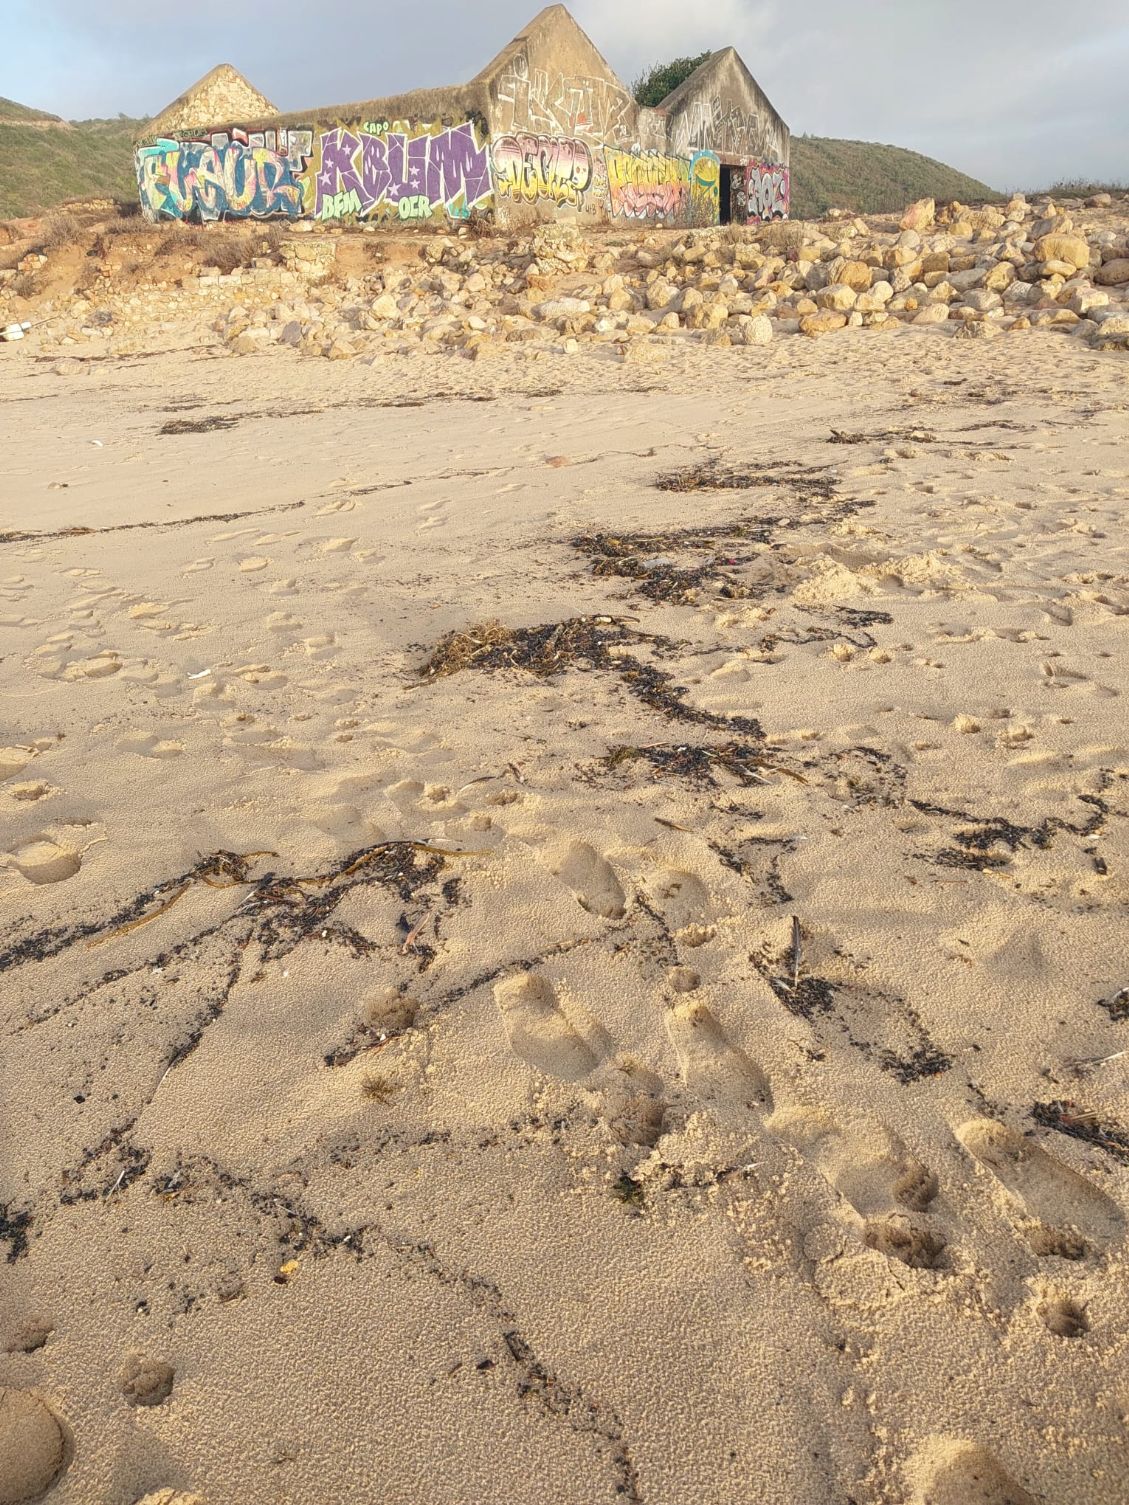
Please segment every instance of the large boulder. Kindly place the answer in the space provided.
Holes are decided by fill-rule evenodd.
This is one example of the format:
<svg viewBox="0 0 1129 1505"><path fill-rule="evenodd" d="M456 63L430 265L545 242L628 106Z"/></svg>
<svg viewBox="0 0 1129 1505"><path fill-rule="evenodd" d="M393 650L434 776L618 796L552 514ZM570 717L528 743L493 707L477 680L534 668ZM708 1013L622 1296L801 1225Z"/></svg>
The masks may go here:
<svg viewBox="0 0 1129 1505"><path fill-rule="evenodd" d="M1035 243L1035 257L1040 262L1063 262L1078 270L1088 267L1090 260L1090 247L1084 237L1050 233L1042 236Z"/></svg>
<svg viewBox="0 0 1129 1505"><path fill-rule="evenodd" d="M843 283L832 283L817 292L815 298L818 308L840 312L849 312L855 305L858 295L853 288Z"/></svg>
<svg viewBox="0 0 1129 1505"><path fill-rule="evenodd" d="M900 223L903 230L912 230L920 232L928 229L934 224L936 208L935 200L931 198L923 198L910 205L907 209Z"/></svg>
<svg viewBox="0 0 1129 1505"><path fill-rule="evenodd" d="M1104 286L1118 286L1129 285L1129 256L1108 261L1095 272L1093 281Z"/></svg>

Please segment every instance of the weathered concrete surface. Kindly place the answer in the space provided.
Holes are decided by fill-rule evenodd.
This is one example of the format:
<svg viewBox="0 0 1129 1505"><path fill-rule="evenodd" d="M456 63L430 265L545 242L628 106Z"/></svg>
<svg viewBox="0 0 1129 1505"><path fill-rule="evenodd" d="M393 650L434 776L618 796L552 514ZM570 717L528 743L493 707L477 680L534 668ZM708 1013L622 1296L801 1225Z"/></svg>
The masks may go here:
<svg viewBox="0 0 1129 1505"><path fill-rule="evenodd" d="M231 65L224 63L212 69L168 106L147 125L139 140L148 140L163 136L174 137L207 127L219 120L239 120L258 117L278 116L277 108Z"/></svg>

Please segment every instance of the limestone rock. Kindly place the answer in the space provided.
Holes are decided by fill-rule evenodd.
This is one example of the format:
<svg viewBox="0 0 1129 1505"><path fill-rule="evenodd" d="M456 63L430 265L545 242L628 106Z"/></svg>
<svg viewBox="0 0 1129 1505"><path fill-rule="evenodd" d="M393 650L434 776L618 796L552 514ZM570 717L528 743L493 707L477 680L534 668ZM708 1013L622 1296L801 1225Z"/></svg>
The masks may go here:
<svg viewBox="0 0 1129 1505"><path fill-rule="evenodd" d="M830 309L823 309L807 315L800 320L800 332L811 337L815 337L845 327L847 323L847 314Z"/></svg>
<svg viewBox="0 0 1129 1505"><path fill-rule="evenodd" d="M914 230L920 232L926 230L932 226L935 220L936 208L935 200L931 198L924 198L917 201L908 207L900 223L903 230Z"/></svg>
<svg viewBox="0 0 1129 1505"><path fill-rule="evenodd" d="M829 268L833 283L845 285L859 293L870 289L872 277L872 268L863 262L838 258Z"/></svg>
<svg viewBox="0 0 1129 1505"><path fill-rule="evenodd" d="M745 344L750 345L766 345L771 343L773 338L773 328L771 320L766 315L759 315L752 318L745 327Z"/></svg>
<svg viewBox="0 0 1129 1505"><path fill-rule="evenodd" d="M818 308L840 312L847 312L854 308L858 296L853 288L842 283L832 283L817 292L815 300Z"/></svg>
<svg viewBox="0 0 1129 1505"><path fill-rule="evenodd" d="M1085 269L1090 263L1090 246L1084 237L1054 233L1041 236L1035 243L1035 257L1040 262L1064 262L1076 269Z"/></svg>
<svg viewBox="0 0 1129 1505"><path fill-rule="evenodd" d="M387 320L397 317L400 311L395 297L389 292L384 292L373 301L369 311L374 318L380 320Z"/></svg>
<svg viewBox="0 0 1129 1505"><path fill-rule="evenodd" d="M16 1505L39 1498L53 1483L63 1468L65 1453L65 1438L59 1421L47 1403L29 1391L0 1388L0 1505Z"/></svg>
<svg viewBox="0 0 1129 1505"><path fill-rule="evenodd" d="M1095 272L1093 280L1101 286L1123 286L1129 284L1129 257L1109 260Z"/></svg>
<svg viewBox="0 0 1129 1505"><path fill-rule="evenodd" d="M566 296L544 301L535 309L538 316L545 320L568 318L591 311L591 303L586 299Z"/></svg>
<svg viewBox="0 0 1129 1505"><path fill-rule="evenodd" d="M1090 288L1079 288L1072 295L1068 305L1073 311L1081 316L1091 314L1094 310L1108 306L1110 299L1110 294L1104 291Z"/></svg>

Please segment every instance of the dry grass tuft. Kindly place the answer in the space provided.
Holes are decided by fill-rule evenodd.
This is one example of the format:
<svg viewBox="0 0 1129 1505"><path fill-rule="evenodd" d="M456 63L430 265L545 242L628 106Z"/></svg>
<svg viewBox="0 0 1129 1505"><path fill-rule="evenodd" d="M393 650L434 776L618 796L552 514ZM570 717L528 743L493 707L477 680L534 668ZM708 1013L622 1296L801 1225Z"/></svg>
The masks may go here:
<svg viewBox="0 0 1129 1505"><path fill-rule="evenodd" d="M362 1078L361 1087L362 1094L366 1099L385 1107L392 1099L396 1090L393 1082L385 1075L374 1072L366 1072Z"/></svg>
<svg viewBox="0 0 1129 1505"><path fill-rule="evenodd" d="M206 265L217 269L220 273L225 274L250 266L260 253L258 247L259 237L252 232L242 231L238 232L225 229L210 230L208 243L204 252L204 260Z"/></svg>
<svg viewBox="0 0 1129 1505"><path fill-rule="evenodd" d="M77 219L71 214L61 213L52 216L48 219L42 239L38 248L42 253L61 249L76 242L81 237L81 227Z"/></svg>

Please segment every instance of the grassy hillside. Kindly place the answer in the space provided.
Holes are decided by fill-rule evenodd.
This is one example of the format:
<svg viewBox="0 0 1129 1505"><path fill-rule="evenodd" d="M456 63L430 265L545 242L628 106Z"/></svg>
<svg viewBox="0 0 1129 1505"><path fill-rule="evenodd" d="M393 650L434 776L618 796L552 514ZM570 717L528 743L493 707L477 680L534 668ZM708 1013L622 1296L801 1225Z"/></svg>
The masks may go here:
<svg viewBox="0 0 1129 1505"><path fill-rule="evenodd" d="M94 120L63 124L28 109L17 124L0 123L0 220L40 212L73 198L104 197L134 198L136 194L131 139L140 122L130 119ZM0 121L11 121L20 107L0 99Z"/></svg>
<svg viewBox="0 0 1129 1505"><path fill-rule="evenodd" d="M61 118L23 105L0 95L0 120L8 121L12 120L17 121L43 120L56 122Z"/></svg>
<svg viewBox="0 0 1129 1505"><path fill-rule="evenodd" d="M816 218L835 206L867 213L891 212L927 195L940 202L958 199L964 202L998 198L996 191L944 164L909 150L888 145L796 135L791 142L792 215L796 218Z"/></svg>
<svg viewBox="0 0 1129 1505"><path fill-rule="evenodd" d="M74 198L113 197L134 201L136 192L132 161L132 137L142 122L124 117L68 123L0 97L0 219L38 213ZM942 201L957 198L966 201L997 197L988 186L918 153L887 145L802 136L792 138L792 212L796 218L816 218L832 206L874 213L898 210L913 200L928 195Z"/></svg>

